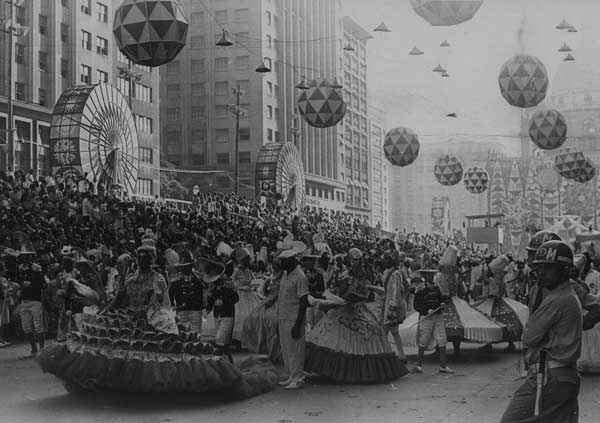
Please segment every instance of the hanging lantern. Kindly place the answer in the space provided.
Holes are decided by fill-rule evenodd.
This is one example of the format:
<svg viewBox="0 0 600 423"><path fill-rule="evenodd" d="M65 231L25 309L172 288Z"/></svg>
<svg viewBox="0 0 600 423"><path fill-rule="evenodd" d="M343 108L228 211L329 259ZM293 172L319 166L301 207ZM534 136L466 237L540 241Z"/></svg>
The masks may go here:
<svg viewBox="0 0 600 423"><path fill-rule="evenodd" d="M450 26L459 24L469 20L473 17L483 3L483 0L411 0L411 5L415 12L433 26Z"/></svg>
<svg viewBox="0 0 600 423"><path fill-rule="evenodd" d="M473 194L480 194L486 191L489 181L489 176L486 170L482 168L476 167L466 169L463 179L466 189Z"/></svg>
<svg viewBox="0 0 600 423"><path fill-rule="evenodd" d="M396 166L407 166L413 163L418 156L420 145L417 134L412 131L411 129L403 127L399 127L391 130L386 134L384 142L384 153L389 162Z"/></svg>
<svg viewBox="0 0 600 423"><path fill-rule="evenodd" d="M582 152L568 150L563 151L555 157L555 168L560 175L568 179L575 180L580 174L587 160Z"/></svg>
<svg viewBox="0 0 600 423"><path fill-rule="evenodd" d="M303 118L310 126L318 128L326 128L334 126L341 121L345 114L346 110L346 104L343 99L341 90L325 79L309 81L308 89L304 90L298 99L298 108L300 113Z"/></svg>
<svg viewBox="0 0 600 423"><path fill-rule="evenodd" d="M566 140L567 136L567 124L565 119L561 113L555 110L543 110L535 113L531 119L529 127L529 134L534 144L544 150L550 150L558 148L562 146Z"/></svg>
<svg viewBox="0 0 600 423"><path fill-rule="evenodd" d="M593 164L587 158L583 164L582 164L577 176L574 180L580 183L585 183L591 181L595 176L595 168Z"/></svg>
<svg viewBox="0 0 600 423"><path fill-rule="evenodd" d="M571 52L572 50L566 43L562 43L564 44L557 50L560 52Z"/></svg>
<svg viewBox="0 0 600 423"><path fill-rule="evenodd" d="M575 60L574 56L570 53L568 53L563 60L564 61L575 61Z"/></svg>
<svg viewBox="0 0 600 423"><path fill-rule="evenodd" d="M568 29L572 26L566 22L567 21L563 19L556 27L556 29L563 30Z"/></svg>
<svg viewBox="0 0 600 423"><path fill-rule="evenodd" d="M445 155L445 156L437 160L434 166L434 175L439 183L446 186L452 186L458 184L461 180L463 176L463 167L456 157Z"/></svg>
<svg viewBox="0 0 600 423"><path fill-rule="evenodd" d="M525 108L536 106L546 97L549 81L546 69L543 63L537 57L526 55L517 55L506 62L501 69L498 80L502 95L508 103L516 107Z"/></svg>
<svg viewBox="0 0 600 423"><path fill-rule="evenodd" d="M115 13L113 28L113 33L120 51L135 64L154 67L168 63L176 57L186 44L188 28L188 24L183 7L179 0L158 1L148 0L124 0Z"/></svg>
<svg viewBox="0 0 600 423"><path fill-rule="evenodd" d="M409 53L409 55L414 56L423 55L424 53L424 52L415 46Z"/></svg>
<svg viewBox="0 0 600 423"><path fill-rule="evenodd" d="M444 40L440 45L440 47L449 47L451 46L449 42L446 40Z"/></svg>

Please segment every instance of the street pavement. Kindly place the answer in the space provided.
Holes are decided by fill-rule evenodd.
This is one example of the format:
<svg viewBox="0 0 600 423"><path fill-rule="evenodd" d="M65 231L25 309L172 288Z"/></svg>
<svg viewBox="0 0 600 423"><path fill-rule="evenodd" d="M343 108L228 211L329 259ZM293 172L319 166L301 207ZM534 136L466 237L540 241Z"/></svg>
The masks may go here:
<svg viewBox="0 0 600 423"><path fill-rule="evenodd" d="M500 347L492 354L478 352L475 346L466 346L460 357L455 358L450 355L449 364L456 372L452 375L437 374L437 362L434 356L427 357L422 375L410 374L392 383L377 385L335 385L322 380L310 379L305 388L299 391L286 391L280 388L270 393L244 401L233 402L198 396L197 400L159 400L153 398L94 395L81 397L68 395L59 380L50 375L43 374L34 361L19 361L18 357L28 353L28 346L18 345L0 350L0 423L85 423L100 422L121 423L212 422L277 423L328 422L475 423L498 422L512 394L522 382L518 378L518 353L504 353ZM584 375L580 395L580 423L597 423L600 419L600 376ZM408 349L408 355L416 352Z"/></svg>

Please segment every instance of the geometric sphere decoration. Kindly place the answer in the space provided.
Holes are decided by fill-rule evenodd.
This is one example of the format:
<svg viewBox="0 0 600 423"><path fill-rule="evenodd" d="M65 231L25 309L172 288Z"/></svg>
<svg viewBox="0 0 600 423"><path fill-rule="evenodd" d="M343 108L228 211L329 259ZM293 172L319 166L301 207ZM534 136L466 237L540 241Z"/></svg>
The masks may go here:
<svg viewBox="0 0 600 423"><path fill-rule="evenodd" d="M420 145L417 134L412 131L411 129L403 127L398 127L391 130L386 134L384 144L384 152L385 156L391 164L402 167L412 164L418 156Z"/></svg>
<svg viewBox="0 0 600 423"><path fill-rule="evenodd" d="M439 183L446 186L452 186L458 184L461 180L463 176L463 167L456 157L445 155L437 160L434 166L434 174Z"/></svg>
<svg viewBox="0 0 600 423"><path fill-rule="evenodd" d="M88 178L102 184L107 191L116 183L130 194L135 193L138 176L138 136L133 116L126 97L110 84L96 84L94 85L76 85L64 91L54 106L50 130L50 165L54 175L77 172L81 176L88 174Z"/></svg>
<svg viewBox="0 0 600 423"><path fill-rule="evenodd" d="M344 102L341 89L332 87L332 83L324 79L313 80L308 83L308 89L302 91L297 103L299 111L304 120L312 127L321 128L333 127L342 120L346 112L346 103Z"/></svg>
<svg viewBox="0 0 600 423"><path fill-rule="evenodd" d="M471 19L483 3L483 0L411 0L411 4L415 12L433 26L449 26L456 25Z"/></svg>
<svg viewBox="0 0 600 423"><path fill-rule="evenodd" d="M546 69L544 65L537 57L526 55L518 55L508 60L502 67L498 79L500 90L502 95L508 103L514 106L522 108L528 108L538 105L545 97L548 89L549 81Z"/></svg>
<svg viewBox="0 0 600 423"><path fill-rule="evenodd" d="M463 179L466 189L473 194L480 194L486 191L489 181L489 176L486 170L482 168L476 167L466 169Z"/></svg>
<svg viewBox="0 0 600 423"><path fill-rule="evenodd" d="M562 178L555 171L550 168L542 168L538 173L537 178L537 182L540 187L543 191L553 191L559 189L561 184Z"/></svg>
<svg viewBox="0 0 600 423"><path fill-rule="evenodd" d="M559 175L567 179L576 180L581 174L583 169L586 164L587 160L582 152L567 150L562 152L555 157L555 168Z"/></svg>
<svg viewBox="0 0 600 423"><path fill-rule="evenodd" d="M115 12L113 27L113 33L120 51L135 64L152 67L163 65L173 60L185 46L187 38L188 24L183 7L179 0L125 0Z"/></svg>
<svg viewBox="0 0 600 423"><path fill-rule="evenodd" d="M586 160L582 165L578 175L574 180L577 182L581 183L585 183L591 181L595 176L595 168L593 164L588 160L586 158Z"/></svg>
<svg viewBox="0 0 600 423"><path fill-rule="evenodd" d="M555 110L542 110L535 113L531 119L529 129L529 134L533 143L543 150L550 150L558 148L562 146L566 140L567 136L567 124L565 119L561 113Z"/></svg>

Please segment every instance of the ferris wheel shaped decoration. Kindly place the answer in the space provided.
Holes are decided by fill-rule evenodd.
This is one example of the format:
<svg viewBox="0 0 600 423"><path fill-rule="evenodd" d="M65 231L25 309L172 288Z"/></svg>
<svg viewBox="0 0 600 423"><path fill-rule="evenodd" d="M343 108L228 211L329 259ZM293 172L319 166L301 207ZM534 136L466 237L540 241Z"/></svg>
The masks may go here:
<svg viewBox="0 0 600 423"><path fill-rule="evenodd" d="M138 171L138 137L132 113L127 100L116 88L108 84L72 86L62 93L54 108L50 132L50 141L51 163L53 174L61 174L66 171L76 171L83 175L87 174L88 179L101 183L106 187L119 186L126 192L135 193Z"/></svg>
<svg viewBox="0 0 600 423"><path fill-rule="evenodd" d="M290 143L270 143L263 146L259 152L256 163L255 187L257 197L277 198L283 200L285 204L293 208L300 208L304 205L305 197L305 177L300 154L294 144Z"/></svg>

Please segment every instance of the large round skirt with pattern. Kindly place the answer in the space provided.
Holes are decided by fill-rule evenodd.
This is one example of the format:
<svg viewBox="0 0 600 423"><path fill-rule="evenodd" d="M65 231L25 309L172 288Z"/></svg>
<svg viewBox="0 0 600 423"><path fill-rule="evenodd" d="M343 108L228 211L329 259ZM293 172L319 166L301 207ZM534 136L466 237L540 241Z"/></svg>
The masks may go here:
<svg viewBox="0 0 600 423"><path fill-rule="evenodd" d="M255 353L267 355L272 362L279 364L283 363L280 341L278 333L277 310L277 303L273 304L267 308L267 302L273 301L269 298L262 301L249 315L244 322L243 327L243 332L241 336L242 347Z"/></svg>
<svg viewBox="0 0 600 423"><path fill-rule="evenodd" d="M596 325L594 328L584 331L582 337L582 347L580 359L579 359L577 364L580 371L584 373L600 373L600 325Z"/></svg>
<svg viewBox="0 0 600 423"><path fill-rule="evenodd" d="M409 372L396 355L387 339L384 329L378 322L375 316L364 303L351 303L331 309L306 336L306 353L305 370L341 383L385 383L405 375Z"/></svg>
<svg viewBox="0 0 600 423"><path fill-rule="evenodd" d="M476 308L487 316L500 323L505 325L503 332L503 342L516 342L521 341L523 331L527 323L529 316L529 308L523 304L519 302L505 297L501 298L497 297L489 297L474 304Z"/></svg>
<svg viewBox="0 0 600 423"><path fill-rule="evenodd" d="M227 393L229 398L246 398L266 392L275 388L278 378L277 370L266 360L249 360L237 366L216 351L212 345L200 342L198 334L181 330L178 334L168 334L157 331L143 319L129 313L119 311L100 316L88 315L79 323L78 330L70 333L66 342L53 345L42 350L37 360L43 371L54 375L63 381L68 392L110 392L140 394Z"/></svg>
<svg viewBox="0 0 600 423"><path fill-rule="evenodd" d="M452 297L448 303L444 312L446 331L448 341L457 341L479 343L489 343L500 342L503 337L504 325L489 318L472 306L466 301L457 297ZM418 333L419 312L415 312L406 318L404 322L399 325L399 331L402 341L404 347L417 347L418 343L417 339ZM436 343L432 336L431 342L426 347L427 350L434 350Z"/></svg>

